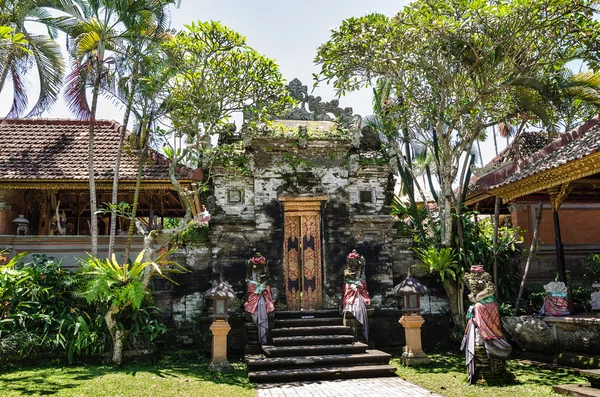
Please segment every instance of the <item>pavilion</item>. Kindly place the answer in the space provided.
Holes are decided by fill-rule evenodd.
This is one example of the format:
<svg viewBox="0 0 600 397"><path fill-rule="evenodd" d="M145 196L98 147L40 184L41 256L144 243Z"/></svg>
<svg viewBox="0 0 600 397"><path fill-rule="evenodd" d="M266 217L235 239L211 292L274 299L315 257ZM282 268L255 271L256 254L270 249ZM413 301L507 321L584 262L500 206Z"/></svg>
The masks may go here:
<svg viewBox="0 0 600 397"><path fill-rule="evenodd" d="M523 229L524 247L528 248L532 239L537 208L542 205L542 217L539 236L539 251L529 276L532 281L544 282L552 280L557 273L560 280L565 282L567 270L571 273L573 281L583 282L582 260L590 253L600 251L600 144L600 114L565 134L560 135L548 144L530 144L524 156L508 156L506 151L491 162L491 168L471 184L466 204L483 213L493 213L495 197L501 198L501 213L510 214L512 226Z"/></svg>

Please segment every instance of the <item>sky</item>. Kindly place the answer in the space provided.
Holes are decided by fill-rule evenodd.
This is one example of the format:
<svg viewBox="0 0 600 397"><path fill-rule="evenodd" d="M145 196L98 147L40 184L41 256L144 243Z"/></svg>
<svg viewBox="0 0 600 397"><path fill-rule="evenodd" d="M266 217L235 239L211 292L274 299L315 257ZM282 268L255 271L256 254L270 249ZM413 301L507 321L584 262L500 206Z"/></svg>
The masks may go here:
<svg viewBox="0 0 600 397"><path fill-rule="evenodd" d="M181 0L181 7L171 9L171 26L179 30L192 21L205 20L217 20L247 37L247 44L259 52L275 60L278 64L283 75L288 81L297 78L311 89L313 84L312 75L320 70L313 62L317 47L328 40L330 36L330 29L339 26L344 19L354 16L359 16L374 12L392 16L409 1L377 0L307 0L301 1L279 0ZM372 90L366 89L340 98L340 107L353 107L354 113L364 116L372 114ZM104 99L99 104L97 118L122 120L122 111ZM50 111L41 116L48 118L66 118L73 117L61 99ZM313 95L322 97L323 101L328 101L336 97L333 88L323 83L315 89ZM491 139L482 146L484 161L491 159L495 155ZM8 112L12 98L3 94L0 98L0 114ZM31 87L35 88L34 73L30 73ZM506 145L501 141L500 150Z"/></svg>

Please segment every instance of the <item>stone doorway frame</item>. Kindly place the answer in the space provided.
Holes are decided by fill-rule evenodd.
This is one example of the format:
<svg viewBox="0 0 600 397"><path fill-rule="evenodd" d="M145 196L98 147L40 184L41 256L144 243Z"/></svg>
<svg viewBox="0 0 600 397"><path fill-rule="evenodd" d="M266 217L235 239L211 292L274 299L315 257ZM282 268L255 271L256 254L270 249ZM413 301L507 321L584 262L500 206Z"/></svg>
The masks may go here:
<svg viewBox="0 0 600 397"><path fill-rule="evenodd" d="M323 307L324 284L322 212L322 203L328 200L328 196L296 197L279 197L279 201L283 203L284 231L284 255L283 259L284 271L284 285L288 310L310 310L319 309Z"/></svg>

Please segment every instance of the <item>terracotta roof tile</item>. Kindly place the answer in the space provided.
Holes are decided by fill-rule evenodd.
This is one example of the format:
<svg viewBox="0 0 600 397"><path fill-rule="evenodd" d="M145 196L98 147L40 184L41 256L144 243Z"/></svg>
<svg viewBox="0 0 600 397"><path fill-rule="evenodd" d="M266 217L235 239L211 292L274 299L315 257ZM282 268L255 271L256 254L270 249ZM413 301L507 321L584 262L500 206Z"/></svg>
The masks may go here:
<svg viewBox="0 0 600 397"><path fill-rule="evenodd" d="M70 119L4 119L0 124L0 180L88 180L88 134L89 122ZM115 160L118 147L120 124L114 121L98 120L95 132L94 161L96 180L112 180ZM143 170L143 180L169 180L168 169L169 161L163 156L152 149ZM135 180L137 172L137 156L131 151L123 149L120 170L120 180ZM192 170L180 166L179 173L183 176L191 177Z"/></svg>
<svg viewBox="0 0 600 397"><path fill-rule="evenodd" d="M517 171L496 185L491 186L491 189L498 188L545 171L551 170L569 162L582 158L598 151L600 144L600 124L596 124L591 128L582 132L574 131L559 138L544 148L534 154L521 164Z"/></svg>

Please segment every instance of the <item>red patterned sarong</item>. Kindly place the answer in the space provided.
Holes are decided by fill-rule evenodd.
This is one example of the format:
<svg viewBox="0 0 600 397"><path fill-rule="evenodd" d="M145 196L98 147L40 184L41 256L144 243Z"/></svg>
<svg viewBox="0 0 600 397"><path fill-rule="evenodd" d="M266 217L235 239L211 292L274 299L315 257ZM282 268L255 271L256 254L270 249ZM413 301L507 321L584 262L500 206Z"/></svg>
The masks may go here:
<svg viewBox="0 0 600 397"><path fill-rule="evenodd" d="M255 294L257 284L252 282L247 282L247 296L246 301L244 305L246 311L252 314L256 312L260 296L264 297L266 308L267 313L273 312L275 310L271 291L270 286L267 285L263 291L259 294Z"/></svg>
<svg viewBox="0 0 600 397"><path fill-rule="evenodd" d="M560 316L569 315L571 312L571 301L568 297L554 296L549 295L545 299L542 308L541 313L542 315L555 316Z"/></svg>
<svg viewBox="0 0 600 397"><path fill-rule="evenodd" d="M361 285L354 289L351 288L351 284L347 282L344 283L344 293L342 301L342 307L346 307L348 305L353 305L358 298L362 299L367 307L370 305L370 299L369 294L367 288L367 284L365 280L360 280Z"/></svg>
<svg viewBox="0 0 600 397"><path fill-rule="evenodd" d="M478 303L480 302L474 304L473 313L473 321L484 340L489 340L493 339L504 338L501 328L501 323L497 305L497 303Z"/></svg>

